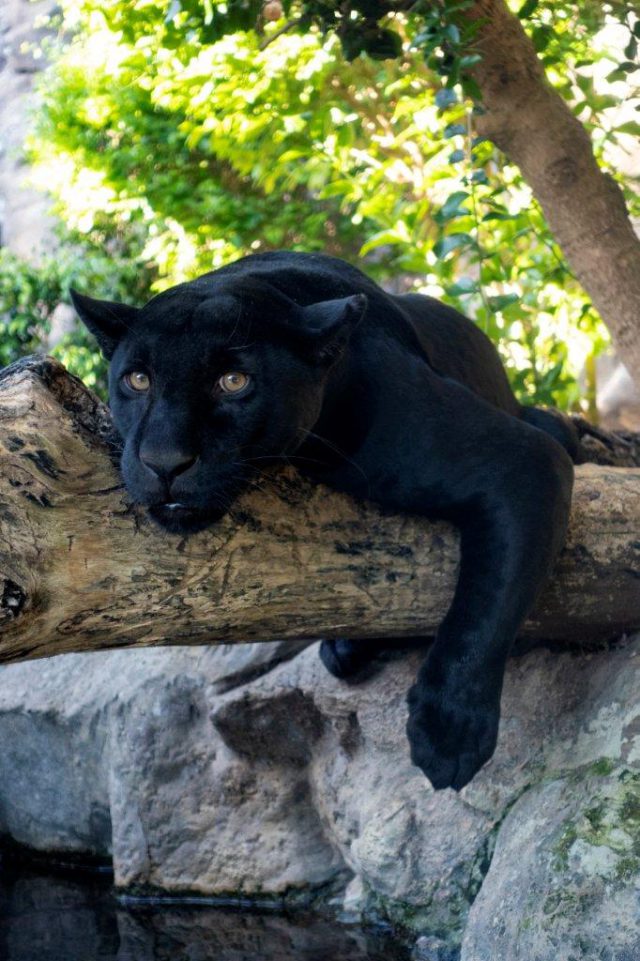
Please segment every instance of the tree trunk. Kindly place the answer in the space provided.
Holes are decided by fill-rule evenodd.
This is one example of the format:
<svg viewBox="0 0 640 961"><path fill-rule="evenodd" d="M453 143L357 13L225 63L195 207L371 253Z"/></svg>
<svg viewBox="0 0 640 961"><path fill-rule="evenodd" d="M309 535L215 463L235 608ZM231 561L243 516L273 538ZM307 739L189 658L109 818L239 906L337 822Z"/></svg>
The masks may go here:
<svg viewBox="0 0 640 961"><path fill-rule="evenodd" d="M0 660L5 662L75 651L168 644L210 644L283 638L400 636L433 633L450 603L457 570L457 536L450 526L411 516L384 516L378 509L308 482L291 470L275 472L269 489L249 492L239 500L233 512L209 531L187 539L162 532L128 502L113 461L117 453L106 408L54 360L31 358L10 366L0 376ZM579 470L570 535L555 575L524 630L528 636L585 643L603 641L640 626L640 470L588 465Z"/></svg>
<svg viewBox="0 0 640 961"><path fill-rule="evenodd" d="M541 205L546 218L568 262L609 329L619 356L640 385L640 242L631 225L621 189L613 179L598 167L587 132L546 78L543 66L519 19L510 12L503 0L477 0L463 15L480 22L476 40L483 59L471 71L482 92L484 113L478 116L478 131L494 142L521 171Z"/></svg>

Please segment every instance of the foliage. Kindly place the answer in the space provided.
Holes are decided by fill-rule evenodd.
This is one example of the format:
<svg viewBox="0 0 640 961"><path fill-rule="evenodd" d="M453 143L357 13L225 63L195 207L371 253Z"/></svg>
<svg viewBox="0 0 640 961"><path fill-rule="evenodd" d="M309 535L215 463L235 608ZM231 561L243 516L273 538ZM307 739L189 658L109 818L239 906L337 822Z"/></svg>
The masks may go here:
<svg viewBox="0 0 640 961"><path fill-rule="evenodd" d="M0 249L0 316L4 325L0 348L0 366L4 366L23 355L41 351L49 341L55 308L68 300L69 286L87 287L107 299L126 299L143 302L148 297L152 275L150 270L134 263L128 255L116 250L112 241L111 251L91 250L86 243L81 247L71 245L72 235L67 235L68 246L56 257L47 256L36 265L20 259L6 249ZM104 397L106 391L106 366L93 341L82 327L64 336L48 351Z"/></svg>
<svg viewBox="0 0 640 961"><path fill-rule="evenodd" d="M459 24L468 0L412 3L410 13L400 14L403 4L364 0L339 5L322 0L297 3L194 0L63 0L62 44L42 87L43 107L30 149L39 181L55 194L58 211L77 242L94 251L120 238L134 265L122 286L127 288L137 265L154 263L156 290L253 251L278 247L331 252L352 260L365 255L368 270L395 290L416 289L441 297L473 316L499 346L509 364L515 388L523 399L574 407L578 400L577 369L606 341L603 328L569 270L519 172L475 132L472 39ZM627 5L526 0L519 10L553 81L590 130L603 165L612 139L638 136L638 124L615 117L620 77L631 78L638 24ZM629 37L624 64L593 41L607 14L625 22ZM609 55L609 81L594 81L593 68ZM638 203L632 179L626 183L631 204Z"/></svg>
<svg viewBox="0 0 640 961"><path fill-rule="evenodd" d="M38 349L51 313L61 298L62 293L55 265L47 264L36 270L9 253L5 248L0 253L0 310L4 323L3 335L0 344L0 365L5 366L16 357Z"/></svg>

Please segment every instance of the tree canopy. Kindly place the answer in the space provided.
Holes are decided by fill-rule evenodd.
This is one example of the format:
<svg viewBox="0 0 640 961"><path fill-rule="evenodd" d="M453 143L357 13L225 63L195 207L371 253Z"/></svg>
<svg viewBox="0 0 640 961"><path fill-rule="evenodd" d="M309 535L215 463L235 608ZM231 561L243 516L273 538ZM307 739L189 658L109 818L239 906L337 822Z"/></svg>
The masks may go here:
<svg viewBox="0 0 640 961"><path fill-rule="evenodd" d="M364 256L366 270L394 290L419 290L441 297L473 317L499 346L521 399L567 407L589 407L593 382L579 385L578 375L607 341L606 330L568 265L520 171L477 129L483 107L472 74L478 55L469 51L469 27L463 15L470 2L390 3L362 0L347 3L229 0L226 4L203 0L64 0L30 147L36 179L53 194L71 256L38 271L0 267L0 308L22 334L4 353L24 351L69 279L93 293L141 302L150 293L259 249L324 250L352 261ZM518 11L552 82L590 132L599 163L621 182L631 212L640 213L637 178L613 167L638 138L640 123L632 101L640 27L628 3L527 2ZM80 372L100 378L89 344L75 336L58 347L58 354ZM58 281L34 298L31 293L44 269ZM17 273L31 292L21 298L6 277Z"/></svg>

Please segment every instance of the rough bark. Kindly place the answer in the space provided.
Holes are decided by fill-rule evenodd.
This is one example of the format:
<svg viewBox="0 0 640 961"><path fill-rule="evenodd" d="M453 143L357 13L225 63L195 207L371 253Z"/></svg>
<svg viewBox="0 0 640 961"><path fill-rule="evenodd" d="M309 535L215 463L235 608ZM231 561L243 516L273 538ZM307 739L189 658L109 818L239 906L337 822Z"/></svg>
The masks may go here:
<svg viewBox="0 0 640 961"><path fill-rule="evenodd" d="M457 538L450 526L410 516L385 516L372 504L360 503L310 483L291 471L275 472L269 489L250 491L238 501L233 513L208 532L186 539L160 532L127 498L118 477L108 411L54 360L31 358L0 373L0 660L7 662L74 651L168 644L206 644L323 636L400 636L433 633L450 602L457 569ZM587 465L579 470L569 539L553 579L526 626L525 635L585 643L605 640L640 626L640 470Z"/></svg>
<svg viewBox="0 0 640 961"><path fill-rule="evenodd" d="M547 81L542 64L519 19L510 12L503 0L478 0L464 14L479 23L476 41L483 58L472 71L482 93L484 113L478 116L478 130L494 142L519 167L543 209L547 221L577 278L587 291L610 332L619 355L636 381L640 384L640 242L629 219L621 189L612 178L598 167L586 130L562 98Z"/></svg>
<svg viewBox="0 0 640 961"><path fill-rule="evenodd" d="M640 467L640 433L623 429L614 431L607 431L592 425L582 417L575 415L571 418L578 433L582 450L582 461L590 463L594 463L608 466L629 467Z"/></svg>

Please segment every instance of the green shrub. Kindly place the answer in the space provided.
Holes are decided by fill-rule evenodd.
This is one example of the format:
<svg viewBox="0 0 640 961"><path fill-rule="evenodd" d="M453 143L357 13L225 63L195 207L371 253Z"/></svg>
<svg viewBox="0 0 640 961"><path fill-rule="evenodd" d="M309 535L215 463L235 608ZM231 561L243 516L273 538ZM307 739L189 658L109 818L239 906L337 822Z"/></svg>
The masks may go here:
<svg viewBox="0 0 640 961"><path fill-rule="evenodd" d="M415 289L439 296L468 313L497 344L509 368L515 390L525 400L573 408L581 402L577 372L607 341L605 330L570 271L520 173L489 143L474 135L474 108L459 69L439 59L443 42L456 47L443 4L439 22L429 23L427 15L393 18L395 59L346 58L338 37L311 27L302 33L281 30L282 24L264 24L263 33L242 31L256 11L244 3L213 4L205 0L143 0L63 0L62 26L70 43L57 49L41 87L43 104L30 147L37 178L51 192L82 263L85 251L124 249L109 277L123 270L123 299L135 299L144 291L131 285L142 266L155 291L254 251L284 247L309 251L322 250L353 260L364 255L369 272L395 289ZM592 131L599 151L619 134L606 113L616 98L596 90L590 72L595 61L607 55L592 43L604 15L592 3L583 8L564 2L526 4L523 12L552 79ZM96 295L102 290L87 279L85 288Z"/></svg>

